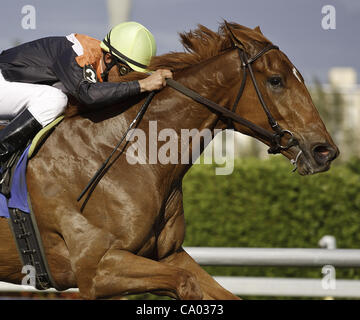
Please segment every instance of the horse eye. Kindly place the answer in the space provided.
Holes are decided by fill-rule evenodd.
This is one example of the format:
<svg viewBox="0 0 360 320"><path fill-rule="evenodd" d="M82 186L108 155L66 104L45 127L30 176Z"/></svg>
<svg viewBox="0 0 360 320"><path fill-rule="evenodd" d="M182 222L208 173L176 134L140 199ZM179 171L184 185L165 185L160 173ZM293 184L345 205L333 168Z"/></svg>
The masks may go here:
<svg viewBox="0 0 360 320"><path fill-rule="evenodd" d="M271 86L276 87L281 87L282 85L282 80L280 76L273 76L269 78L268 81L269 82Z"/></svg>

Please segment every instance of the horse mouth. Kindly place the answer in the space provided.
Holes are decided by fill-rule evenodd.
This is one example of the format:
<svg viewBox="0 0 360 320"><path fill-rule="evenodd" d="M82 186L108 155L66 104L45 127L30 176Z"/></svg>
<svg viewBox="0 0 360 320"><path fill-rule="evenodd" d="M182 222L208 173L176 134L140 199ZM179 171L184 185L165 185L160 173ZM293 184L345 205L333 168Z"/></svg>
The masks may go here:
<svg viewBox="0 0 360 320"><path fill-rule="evenodd" d="M298 151L297 155L292 162L296 166L297 170L300 175L310 175L318 173L327 171L330 169L332 161L336 159L340 153L337 147L328 143L319 143L310 147L298 146Z"/></svg>

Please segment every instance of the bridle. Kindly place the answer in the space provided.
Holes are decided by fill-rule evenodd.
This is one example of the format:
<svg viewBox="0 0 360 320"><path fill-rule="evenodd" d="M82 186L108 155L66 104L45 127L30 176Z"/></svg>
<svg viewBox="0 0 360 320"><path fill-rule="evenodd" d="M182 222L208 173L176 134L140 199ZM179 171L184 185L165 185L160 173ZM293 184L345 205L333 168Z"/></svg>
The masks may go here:
<svg viewBox="0 0 360 320"><path fill-rule="evenodd" d="M220 113L223 117L227 119L227 129L234 129L233 122L238 123L248 128L259 135L258 136L269 142L270 146L267 153L275 154L288 149L298 144L298 141L290 130L282 129L281 127L272 115L264 100L260 91L252 68L252 64L270 50L279 50L278 46L272 45L268 45L254 56L249 58L244 50L235 42L233 49L237 49L241 63L242 72L243 74L240 88L231 111L200 95L194 91L171 79L167 79L167 84L178 91L198 102L205 105L215 111ZM249 74L262 107L266 115L273 132L271 132L241 117L235 112L244 91L248 74ZM286 145L281 145L281 140L286 134L288 138Z"/></svg>
<svg viewBox="0 0 360 320"><path fill-rule="evenodd" d="M271 146L267 152L273 154L278 153L282 150L286 150L295 144L295 140L292 131L282 129L276 120L275 120L265 102L260 91L252 68L252 64L266 53L271 50L279 50L279 47L275 45L269 45L264 48L253 57L249 58L247 57L247 53L242 49L235 43L235 46L238 52L241 61L242 73L243 73L242 80L239 91L232 108L232 112L235 112L239 103L241 97L244 91L248 74L249 74L256 92L257 96L264 111L267 117L269 123L274 133L270 139ZM281 139L285 134L289 135L289 140L285 146L281 145ZM231 118L228 122L228 128L232 128L233 124Z"/></svg>
<svg viewBox="0 0 360 320"><path fill-rule="evenodd" d="M240 40L235 36L227 22L225 22L225 26L231 37L233 45L238 51L241 62L243 73L242 82L237 96L233 105L232 112L235 112L240 99L243 93L245 86L247 78L247 73L249 72L252 82L259 100L266 115L269 123L271 127L274 132L273 136L269 141L271 146L268 150L268 153L275 154L288 149L293 146L298 144L298 142L290 130L282 129L281 127L272 115L264 100L260 91L252 68L252 64L258 59L271 50L279 50L278 46L270 44L265 47L254 56L250 58L248 58L246 51L239 46L242 45ZM286 145L284 147L281 143L281 139L286 135L290 135ZM231 120L229 120L228 127L232 126Z"/></svg>

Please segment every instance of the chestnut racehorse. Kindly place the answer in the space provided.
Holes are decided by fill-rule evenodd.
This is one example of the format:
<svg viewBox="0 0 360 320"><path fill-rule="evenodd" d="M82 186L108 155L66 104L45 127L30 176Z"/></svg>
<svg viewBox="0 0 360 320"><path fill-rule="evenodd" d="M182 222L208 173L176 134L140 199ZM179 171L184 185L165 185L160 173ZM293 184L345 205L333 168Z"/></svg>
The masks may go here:
<svg viewBox="0 0 360 320"><path fill-rule="evenodd" d="M144 163L130 164L124 155L117 160L99 182L82 213L77 198L81 191L122 136L141 107L144 95L124 103L93 111L82 112L65 118L41 147L36 156L29 161L27 175L29 192L51 274L59 290L77 287L84 299L114 298L129 294L151 292L179 299L236 299L237 297L223 288L182 249L185 224L182 194L182 179L192 164L182 163ZM150 69L168 68L174 71L174 79L210 100L230 109L236 99L242 79L244 64L239 57L238 47L250 58L255 56L271 43L258 28L251 29L232 23L228 28L222 23L217 33L200 25L196 30L181 34L181 39L186 51L154 57ZM269 50L252 63L253 72L262 97L273 117L283 129L290 130L298 143L280 151L290 160L296 159L298 172L303 175L326 171L339 152L314 106L300 73L281 50ZM167 86L156 94L138 127L148 134L150 121L157 121L157 131L170 128L180 135L181 129L227 129L228 121L218 113ZM0 281L19 283L24 275L16 247L6 219L0 219ZM243 93L234 112L269 131L273 131L252 83L249 79L244 84ZM270 144L255 132L240 124L234 122L234 129ZM133 73L121 78L114 69L111 80L120 81L141 78L141 74ZM167 142L158 141L158 149ZM234 37L238 43L234 47Z"/></svg>

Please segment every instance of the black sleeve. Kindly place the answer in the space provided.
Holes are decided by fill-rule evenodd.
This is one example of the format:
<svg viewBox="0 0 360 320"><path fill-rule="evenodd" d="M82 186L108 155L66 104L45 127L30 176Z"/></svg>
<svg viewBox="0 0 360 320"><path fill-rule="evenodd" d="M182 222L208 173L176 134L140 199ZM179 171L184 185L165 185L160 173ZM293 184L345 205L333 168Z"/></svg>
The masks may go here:
<svg viewBox="0 0 360 320"><path fill-rule="evenodd" d="M93 83L83 80L83 70L77 63L75 59L76 55L71 47L62 52L53 65L53 71L64 86L70 93L87 106L95 108L112 104L125 99L129 97L140 93L140 86L138 81L121 82L117 83L99 82Z"/></svg>

